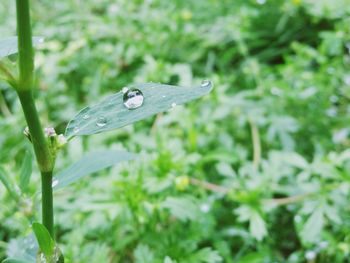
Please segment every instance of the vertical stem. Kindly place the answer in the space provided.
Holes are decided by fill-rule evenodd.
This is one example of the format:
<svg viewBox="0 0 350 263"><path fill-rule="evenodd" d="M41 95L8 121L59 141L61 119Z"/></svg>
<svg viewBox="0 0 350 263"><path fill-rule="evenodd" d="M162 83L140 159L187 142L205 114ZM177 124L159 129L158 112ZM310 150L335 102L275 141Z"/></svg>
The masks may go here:
<svg viewBox="0 0 350 263"><path fill-rule="evenodd" d="M41 174L42 186L42 216L43 224L48 230L52 237L54 238L54 230L53 209L53 203L52 182L52 172L42 172Z"/></svg>
<svg viewBox="0 0 350 263"><path fill-rule="evenodd" d="M19 65L19 71L20 75L19 84L19 89L31 89L33 85L34 58L31 27L30 16L29 0L16 0L17 16L17 25L18 43Z"/></svg>
<svg viewBox="0 0 350 263"><path fill-rule="evenodd" d="M249 121L251 128L252 139L253 145L253 164L256 170L257 168L258 170L261 160L261 147L259 131L257 125L251 120Z"/></svg>
<svg viewBox="0 0 350 263"><path fill-rule="evenodd" d="M17 88L17 92L20 100L29 130L39 168L41 173L42 187L42 222L54 239L53 201L52 192L52 174L54 163L53 158L41 125L32 92L34 75L34 55L32 43L32 38L29 5L29 0L16 0L17 16L18 45L19 57L19 80Z"/></svg>

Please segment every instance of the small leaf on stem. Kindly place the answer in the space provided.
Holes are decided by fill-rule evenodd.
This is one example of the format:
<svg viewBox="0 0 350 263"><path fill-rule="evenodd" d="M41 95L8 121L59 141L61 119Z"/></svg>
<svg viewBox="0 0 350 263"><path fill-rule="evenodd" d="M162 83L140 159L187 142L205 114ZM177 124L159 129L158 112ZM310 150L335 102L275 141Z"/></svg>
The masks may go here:
<svg viewBox="0 0 350 263"><path fill-rule="evenodd" d="M18 43L17 45L18 38L14 36L12 37L10 37L3 39L0 40L0 59L8 56L14 54L18 53ZM43 42L44 38L42 37L34 37L32 38L33 44L34 46L38 45L38 44Z"/></svg>
<svg viewBox="0 0 350 263"><path fill-rule="evenodd" d="M98 151L90 153L85 156L78 161L59 173L55 176L52 184L53 188L58 189L68 185L78 180L83 177L114 165L120 162L124 161L128 161L134 159L137 155L128 152L113 150L106 150L104 151Z"/></svg>
<svg viewBox="0 0 350 263"><path fill-rule="evenodd" d="M55 247L55 243L45 226L37 222L34 222L32 225L33 230L37 239L41 252L47 257L51 257L54 253Z"/></svg>

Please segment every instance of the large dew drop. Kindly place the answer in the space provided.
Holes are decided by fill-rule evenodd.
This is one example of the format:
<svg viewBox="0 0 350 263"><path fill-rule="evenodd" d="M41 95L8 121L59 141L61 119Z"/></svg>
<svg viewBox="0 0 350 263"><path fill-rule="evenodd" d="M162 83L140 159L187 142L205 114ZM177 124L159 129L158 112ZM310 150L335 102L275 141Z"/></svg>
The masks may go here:
<svg viewBox="0 0 350 263"><path fill-rule="evenodd" d="M211 81L209 80L203 80L201 83L201 87L207 87L211 85Z"/></svg>
<svg viewBox="0 0 350 263"><path fill-rule="evenodd" d="M142 93L139 89L131 89L124 93L123 100L123 102L126 108L131 109L136 109L143 105L144 97Z"/></svg>
<svg viewBox="0 0 350 263"><path fill-rule="evenodd" d="M104 127L107 123L107 119L105 117L101 116L99 117L98 118L96 124L98 127Z"/></svg>
<svg viewBox="0 0 350 263"><path fill-rule="evenodd" d="M63 262L63 259L61 255L61 252L57 246L55 246L53 255L52 255L48 257L43 254L45 253L39 252L37 255L37 261L35 262L44 263L54 263Z"/></svg>

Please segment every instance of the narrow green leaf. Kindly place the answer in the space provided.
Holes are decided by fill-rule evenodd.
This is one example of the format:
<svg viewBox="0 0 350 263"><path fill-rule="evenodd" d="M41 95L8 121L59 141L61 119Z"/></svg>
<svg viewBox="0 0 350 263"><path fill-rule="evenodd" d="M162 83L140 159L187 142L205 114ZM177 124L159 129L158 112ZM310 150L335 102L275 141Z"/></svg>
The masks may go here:
<svg viewBox="0 0 350 263"><path fill-rule="evenodd" d="M189 263L197 263L201 262L206 263L217 263L222 262L222 258L217 251L216 251L211 248L207 247L208 248L204 248L195 253L195 254L188 259Z"/></svg>
<svg viewBox="0 0 350 263"><path fill-rule="evenodd" d="M161 84L151 83L139 84L128 87L131 88L137 88L143 93L144 97L143 105L136 109L130 110L126 108L123 102L124 92L119 92L112 95L96 105L84 108L70 121L66 129L66 136L69 138L79 135L89 135L103 132L113 130L146 118L153 115L167 110L176 105L182 104L200 97L209 93L212 88L212 83L209 81L205 81L201 86L193 88L187 88ZM105 121L104 125L98 125L99 118L103 118Z"/></svg>
<svg viewBox="0 0 350 263"><path fill-rule="evenodd" d="M19 194L17 193L13 184L9 178L8 177L5 171L1 166L0 168L0 180L3 184L11 196L12 198L17 199L19 198Z"/></svg>
<svg viewBox="0 0 350 263"><path fill-rule="evenodd" d="M55 244L53 240L45 226L37 222L34 222L32 225L33 230L37 239L39 246L40 249L43 254L48 257L52 256L54 252L55 246Z"/></svg>
<svg viewBox="0 0 350 263"><path fill-rule="evenodd" d="M34 261L30 261L22 259L8 258L4 260L3 259L2 263L35 263Z"/></svg>
<svg viewBox="0 0 350 263"><path fill-rule="evenodd" d="M128 161L133 159L137 156L128 152L113 150L107 150L103 151L98 151L90 153L85 156L77 162L71 165L71 166L57 174L53 182L53 187L57 189L68 185L76 181L85 176L90 174L101 170L123 161Z"/></svg>
<svg viewBox="0 0 350 263"><path fill-rule="evenodd" d="M27 151L24 158L21 168L20 175L20 188L22 192L25 192L27 187L29 183L32 172L32 165L33 157L30 151Z"/></svg>
<svg viewBox="0 0 350 263"><path fill-rule="evenodd" d="M13 36L15 37L10 37L3 39L0 40L0 59L16 53L18 52L18 48L17 37ZM34 46L38 44L43 42L43 37L33 37L32 40L33 40L33 44Z"/></svg>

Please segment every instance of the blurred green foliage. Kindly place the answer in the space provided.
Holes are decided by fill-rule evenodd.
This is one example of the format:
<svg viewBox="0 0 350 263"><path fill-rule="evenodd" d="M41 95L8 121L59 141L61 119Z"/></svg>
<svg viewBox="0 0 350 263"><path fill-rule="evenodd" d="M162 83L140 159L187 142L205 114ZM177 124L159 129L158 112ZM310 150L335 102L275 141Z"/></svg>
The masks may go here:
<svg viewBox="0 0 350 263"><path fill-rule="evenodd" d="M76 0L52 1L32 1L33 27L34 35L46 37L36 54L38 99L40 113L45 126L54 125L58 133L63 133L67 122L82 107L98 102L102 97L114 93L130 83L159 82L189 86L207 77L215 83L214 91L203 99L114 132L73 140L58 158L56 171L61 171L91 149L124 149L141 154L139 159L91 176L55 194L57 237L67 262L206 263L225 262L350 262L350 214L348 202L350 195L349 107L350 91L350 0L248 0L165 1L157 0L80 1ZM22 181L29 179L22 167L28 166L30 144L23 136L24 120L14 91L4 83L0 83L0 180L7 183L7 188L0 184L0 259L20 251L27 253L31 248L22 249L33 241L30 223L40 218L39 174L34 164L30 185L19 190ZM3 0L0 4L0 36L15 35L14 2Z"/></svg>

